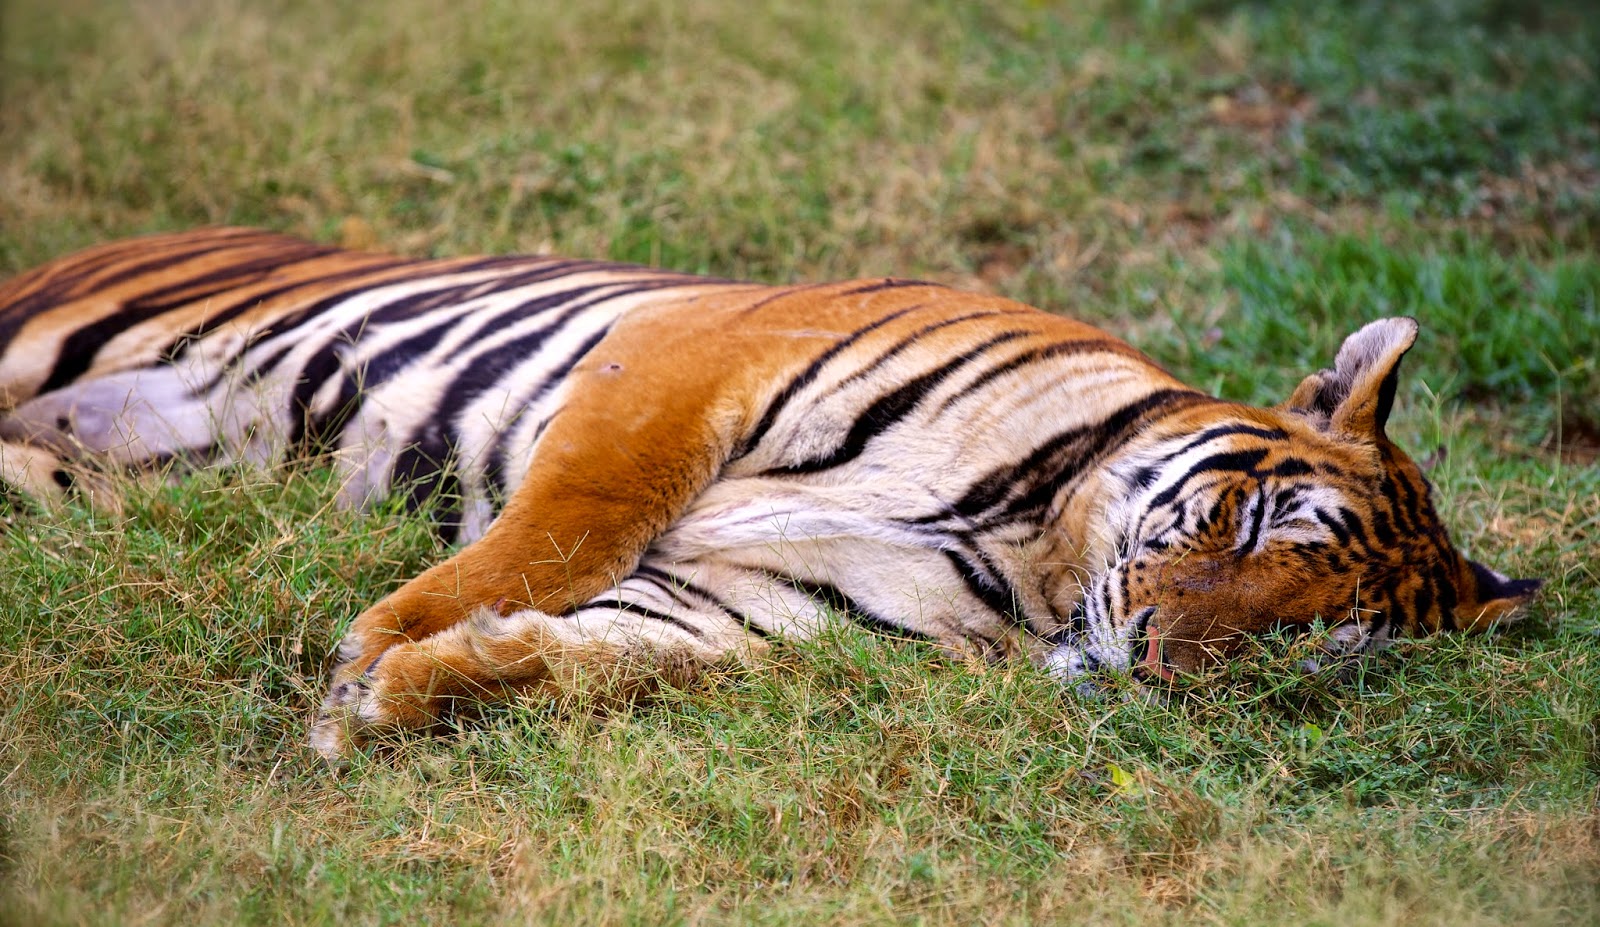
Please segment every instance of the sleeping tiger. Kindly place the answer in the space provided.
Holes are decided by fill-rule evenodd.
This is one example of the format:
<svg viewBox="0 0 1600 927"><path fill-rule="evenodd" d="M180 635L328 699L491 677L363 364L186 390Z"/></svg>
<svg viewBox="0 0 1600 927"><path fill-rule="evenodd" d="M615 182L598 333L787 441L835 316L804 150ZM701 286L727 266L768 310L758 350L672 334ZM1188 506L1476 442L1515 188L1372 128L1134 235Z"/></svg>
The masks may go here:
<svg viewBox="0 0 1600 927"><path fill-rule="evenodd" d="M275 461L316 455L332 463L351 506L399 493L431 510L445 536L465 546L358 615L337 648L327 696L309 731L312 747L335 762L385 730L429 727L458 705L561 692L580 676L643 663L701 666L851 622L966 653L1026 656L1067 682L1112 669L1155 685L1204 670L1262 631L1325 622L1330 650L1368 653L1395 635L1484 630L1511 617L1539 588L1468 560L1451 545L1418 466L1384 436L1401 360L1418 334L1412 319L1378 319L1347 338L1331 368L1309 375L1283 404L1266 410L1211 398L1176 381L1138 351L1092 327L1007 300L899 278L774 287L602 262L525 256L420 260L340 250L262 231L223 228L121 241L61 259L0 285L0 481L39 499L61 498L84 468Z"/></svg>

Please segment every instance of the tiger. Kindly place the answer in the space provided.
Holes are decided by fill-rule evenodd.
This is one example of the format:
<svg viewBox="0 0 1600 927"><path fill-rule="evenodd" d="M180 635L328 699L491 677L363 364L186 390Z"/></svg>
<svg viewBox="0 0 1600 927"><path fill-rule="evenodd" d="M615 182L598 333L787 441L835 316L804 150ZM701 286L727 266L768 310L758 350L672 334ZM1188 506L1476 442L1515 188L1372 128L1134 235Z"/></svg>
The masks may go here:
<svg viewBox="0 0 1600 927"><path fill-rule="evenodd" d="M47 507L92 484L92 472L316 460L334 469L341 504L363 508L393 496L428 512L454 551L354 617L331 655L326 695L308 726L310 747L336 765L390 732L430 730L468 706L562 696L580 682L635 666L711 667L853 624L981 659L1025 658L1071 687L1114 676L1156 688L1200 677L1274 629L1323 628L1328 653L1354 660L1401 636L1484 631L1518 618L1541 585L1476 563L1453 546L1421 468L1386 436L1401 361L1419 334L1412 318L1378 318L1348 336L1332 361L1270 409L1226 401L1186 386L1133 347L1088 324L997 296L895 277L773 286L595 260L518 255L424 259L346 250L252 228L212 228L118 241L58 259L0 285L0 482Z"/></svg>

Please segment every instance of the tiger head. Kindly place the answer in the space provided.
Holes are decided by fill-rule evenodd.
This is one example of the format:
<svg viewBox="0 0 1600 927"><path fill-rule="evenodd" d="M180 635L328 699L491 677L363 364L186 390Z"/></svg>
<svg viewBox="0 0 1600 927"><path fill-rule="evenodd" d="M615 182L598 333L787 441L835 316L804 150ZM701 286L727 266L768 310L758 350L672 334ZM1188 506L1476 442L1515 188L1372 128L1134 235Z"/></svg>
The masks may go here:
<svg viewBox="0 0 1600 927"><path fill-rule="evenodd" d="M1113 564L1084 583L1073 617L1076 640L1052 653L1050 664L1068 677L1104 666L1129 666L1136 677L1170 679L1204 669L1240 648L1250 635L1322 621L1331 631L1323 648L1332 654L1376 650L1391 637L1453 630L1482 631L1512 619L1542 585L1540 580L1513 580L1462 555L1451 543L1420 467L1384 435L1402 357L1416 339L1417 323L1395 317L1370 323L1344 341L1333 367L1308 376L1285 403L1267 410L1224 403L1180 411L1131 444L1106 470L1120 498L1107 512Z"/></svg>

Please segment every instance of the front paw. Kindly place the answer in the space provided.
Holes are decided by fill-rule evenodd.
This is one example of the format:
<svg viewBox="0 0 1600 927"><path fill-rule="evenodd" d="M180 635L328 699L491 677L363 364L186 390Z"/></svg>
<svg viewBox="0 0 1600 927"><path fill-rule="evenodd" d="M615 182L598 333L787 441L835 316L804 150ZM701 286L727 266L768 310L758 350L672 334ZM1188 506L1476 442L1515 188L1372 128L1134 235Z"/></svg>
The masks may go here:
<svg viewBox="0 0 1600 927"><path fill-rule="evenodd" d="M343 766L355 752L359 751L370 740L370 729L382 723L381 703L374 695L371 679L364 673L341 681L338 673L312 724L308 738L311 747L332 766Z"/></svg>
<svg viewBox="0 0 1600 927"><path fill-rule="evenodd" d="M428 729L464 707L503 699L510 693L499 672L484 664L483 655L470 627L460 627L420 642L406 642L390 647L364 666L351 662L335 672L326 700L311 726L310 745L332 763L339 764L381 732ZM528 666L532 660L507 661L512 666Z"/></svg>
<svg viewBox="0 0 1600 927"><path fill-rule="evenodd" d="M410 678L390 671L405 662L401 647L386 652L359 670L356 664L348 663L335 670L327 695L311 726L308 738L311 747L333 766L341 766L382 732L425 727L436 719L427 711L427 687L408 686Z"/></svg>

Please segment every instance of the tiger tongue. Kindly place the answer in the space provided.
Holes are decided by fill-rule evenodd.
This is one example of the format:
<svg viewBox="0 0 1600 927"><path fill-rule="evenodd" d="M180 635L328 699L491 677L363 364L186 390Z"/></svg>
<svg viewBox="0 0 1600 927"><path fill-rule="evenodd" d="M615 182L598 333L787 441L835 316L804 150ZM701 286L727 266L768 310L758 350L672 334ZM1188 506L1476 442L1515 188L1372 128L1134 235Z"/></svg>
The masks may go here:
<svg viewBox="0 0 1600 927"><path fill-rule="evenodd" d="M1168 682L1173 682L1176 677L1176 672L1162 660L1162 647L1157 626L1152 622L1147 629L1148 644L1145 656L1140 665L1147 671Z"/></svg>

